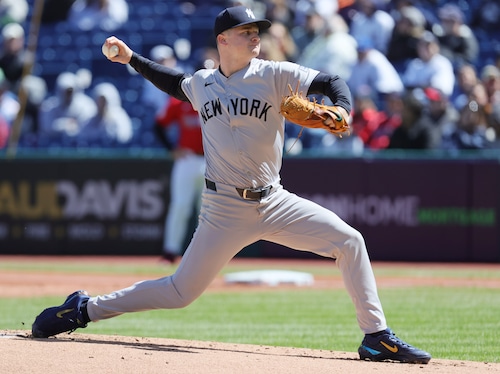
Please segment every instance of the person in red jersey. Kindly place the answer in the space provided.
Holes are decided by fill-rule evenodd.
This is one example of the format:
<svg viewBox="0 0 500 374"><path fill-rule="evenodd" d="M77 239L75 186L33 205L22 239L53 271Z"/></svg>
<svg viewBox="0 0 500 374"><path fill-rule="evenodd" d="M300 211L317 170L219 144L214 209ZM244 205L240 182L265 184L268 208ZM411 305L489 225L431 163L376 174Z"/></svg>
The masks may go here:
<svg viewBox="0 0 500 374"><path fill-rule="evenodd" d="M201 193L204 187L204 181L205 163L203 155L203 151L201 127L198 113L192 107L190 103L171 97L165 108L156 118L156 130L165 146L171 151L174 161L170 181L170 203L166 219L162 252L162 258L173 263L178 256L180 256L194 207L199 211ZM177 126L178 136L174 145L167 135L165 129L172 126Z"/></svg>

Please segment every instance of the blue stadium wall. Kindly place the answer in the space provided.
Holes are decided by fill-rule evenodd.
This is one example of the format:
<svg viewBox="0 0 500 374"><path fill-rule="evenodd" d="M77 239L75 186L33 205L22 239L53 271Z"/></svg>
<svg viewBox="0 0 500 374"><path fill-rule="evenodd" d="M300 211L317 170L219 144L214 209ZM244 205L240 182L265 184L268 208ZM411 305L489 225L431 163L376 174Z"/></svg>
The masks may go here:
<svg viewBox="0 0 500 374"><path fill-rule="evenodd" d="M405 261L500 262L499 220L500 202L500 162L496 159L465 158L460 159L404 158L353 158L289 157L284 160L282 175L284 185L290 190L332 210L364 234L372 260ZM166 156L150 155L138 157L28 157L0 160L0 254L113 255L159 255L163 238L164 221L169 201L169 178L172 162ZM259 242L241 251L240 256L314 258L312 254L291 250L268 242ZM193 215L190 236L197 221Z"/></svg>

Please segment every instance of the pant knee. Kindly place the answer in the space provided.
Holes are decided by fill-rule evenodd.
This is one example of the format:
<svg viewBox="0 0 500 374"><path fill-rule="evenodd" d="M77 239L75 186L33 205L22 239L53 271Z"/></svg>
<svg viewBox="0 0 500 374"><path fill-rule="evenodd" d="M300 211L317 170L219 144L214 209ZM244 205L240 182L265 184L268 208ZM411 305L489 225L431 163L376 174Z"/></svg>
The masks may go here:
<svg viewBox="0 0 500 374"><path fill-rule="evenodd" d="M355 255L366 252L366 246L365 241L363 236L358 230L353 229L349 232L348 236L344 242L342 247L340 250L345 254L349 253Z"/></svg>
<svg viewBox="0 0 500 374"><path fill-rule="evenodd" d="M194 298L178 298L175 303L174 302L170 309L179 309L184 308L190 305L194 300Z"/></svg>
<svg viewBox="0 0 500 374"><path fill-rule="evenodd" d="M351 240L353 246L354 246L358 248L364 248L366 247L364 238L362 234L358 231L357 230L353 230L353 233L350 240Z"/></svg>

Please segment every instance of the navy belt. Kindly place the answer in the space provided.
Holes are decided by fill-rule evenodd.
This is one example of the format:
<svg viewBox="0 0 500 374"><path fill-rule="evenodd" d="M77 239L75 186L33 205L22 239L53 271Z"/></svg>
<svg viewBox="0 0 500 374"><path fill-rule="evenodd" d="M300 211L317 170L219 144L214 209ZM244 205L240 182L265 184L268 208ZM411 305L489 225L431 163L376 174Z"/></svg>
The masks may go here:
<svg viewBox="0 0 500 374"><path fill-rule="evenodd" d="M247 200L251 200L258 201L266 197L270 194L272 190L272 186L268 186L261 188L246 188L248 189L235 188L238 193L243 199ZM216 183L205 178L205 183L207 188L217 192Z"/></svg>

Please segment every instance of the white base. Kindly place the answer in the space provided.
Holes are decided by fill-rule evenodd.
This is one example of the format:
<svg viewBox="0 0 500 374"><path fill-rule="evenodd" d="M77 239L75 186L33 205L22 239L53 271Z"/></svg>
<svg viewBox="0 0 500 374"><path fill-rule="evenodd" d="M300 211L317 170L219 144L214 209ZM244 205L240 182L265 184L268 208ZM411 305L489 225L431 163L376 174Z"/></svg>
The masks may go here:
<svg viewBox="0 0 500 374"><path fill-rule="evenodd" d="M291 284L299 286L306 286L311 285L315 282L312 274L303 272L280 270L258 270L254 271L250 271L230 273L224 276L225 283L240 283L256 285L262 284L272 286L277 286L280 284Z"/></svg>

